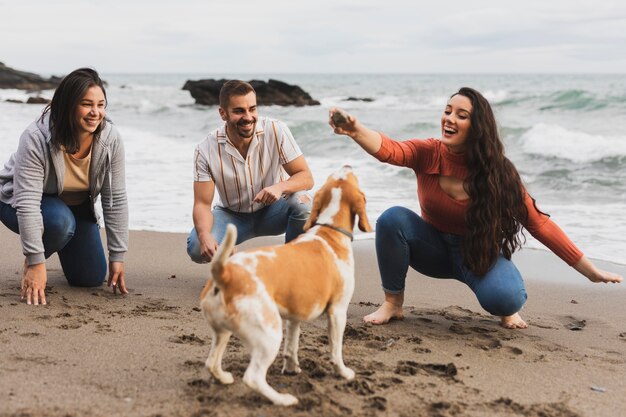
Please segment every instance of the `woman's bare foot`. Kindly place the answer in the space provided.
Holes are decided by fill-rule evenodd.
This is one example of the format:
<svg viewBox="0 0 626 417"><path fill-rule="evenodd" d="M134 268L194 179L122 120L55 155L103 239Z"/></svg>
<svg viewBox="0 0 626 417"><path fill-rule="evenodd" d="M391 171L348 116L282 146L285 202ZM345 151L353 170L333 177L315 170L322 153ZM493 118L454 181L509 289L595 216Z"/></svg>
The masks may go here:
<svg viewBox="0 0 626 417"><path fill-rule="evenodd" d="M379 325L388 323L391 320L400 320L404 319L403 311L401 305L397 305L392 303L388 301L384 301L382 305L374 312L370 314L363 317L363 322Z"/></svg>
<svg viewBox="0 0 626 417"><path fill-rule="evenodd" d="M501 316L501 326L505 328L512 329L524 329L528 327L528 325L521 317L518 312L514 314L509 316Z"/></svg>

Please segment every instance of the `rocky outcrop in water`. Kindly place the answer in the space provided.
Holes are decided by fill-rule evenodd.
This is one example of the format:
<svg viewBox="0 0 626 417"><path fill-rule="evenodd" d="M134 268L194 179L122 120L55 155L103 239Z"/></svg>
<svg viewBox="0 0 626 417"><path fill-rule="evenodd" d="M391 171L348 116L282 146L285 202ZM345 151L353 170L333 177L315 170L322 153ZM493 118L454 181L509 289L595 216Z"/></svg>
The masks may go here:
<svg viewBox="0 0 626 417"><path fill-rule="evenodd" d="M292 85L276 80L270 79L269 81L255 80L248 81L257 92L257 105L301 106L320 105L319 101L315 100L306 92L300 87L296 85ZM189 79L181 89L190 91L197 104L210 105L219 105L219 93L222 85L229 80L223 79L206 79L194 81Z"/></svg>
<svg viewBox="0 0 626 417"><path fill-rule="evenodd" d="M36 74L16 70L7 66L0 62L0 88L9 89L15 89L35 91L57 88L62 79L62 78L54 76L46 79Z"/></svg>

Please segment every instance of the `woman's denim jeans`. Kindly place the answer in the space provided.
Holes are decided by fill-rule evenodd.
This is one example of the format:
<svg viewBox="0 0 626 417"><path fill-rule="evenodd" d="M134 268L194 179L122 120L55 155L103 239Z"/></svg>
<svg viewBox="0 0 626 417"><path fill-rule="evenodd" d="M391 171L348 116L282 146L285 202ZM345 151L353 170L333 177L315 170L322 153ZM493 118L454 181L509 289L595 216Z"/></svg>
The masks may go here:
<svg viewBox="0 0 626 417"><path fill-rule="evenodd" d="M77 206L69 206L56 196L50 195L42 195L41 208L44 228L43 241L46 259L54 253L58 253L61 265L66 278L70 285L84 287L93 287L102 285L105 279L107 270L107 264L98 226L94 218L89 201ZM19 234L19 226L15 208L0 201L0 221L12 231Z"/></svg>
<svg viewBox="0 0 626 417"><path fill-rule="evenodd" d="M384 212L378 219L376 227L376 248L383 289L386 293L396 294L404 291L406 276L409 266L422 274L436 278L453 278L468 285L475 294L482 307L491 314L499 316L507 316L518 312L525 303L527 296L521 275L513 263L501 255L485 276L477 277L464 266L461 250L462 236L441 233L411 210L401 207L392 207Z"/></svg>
<svg viewBox="0 0 626 417"><path fill-rule="evenodd" d="M256 236L270 236L285 233L285 243L293 240L303 232L303 227L311 212L312 201L308 193L302 191L293 194L287 198L282 198L272 204L252 213L240 213L216 206L212 211L214 220L211 233L219 244L224 238L227 225L232 222L237 228L237 245ZM200 255L200 244L195 227L190 233L187 242L187 253L195 263L204 263L208 262Z"/></svg>

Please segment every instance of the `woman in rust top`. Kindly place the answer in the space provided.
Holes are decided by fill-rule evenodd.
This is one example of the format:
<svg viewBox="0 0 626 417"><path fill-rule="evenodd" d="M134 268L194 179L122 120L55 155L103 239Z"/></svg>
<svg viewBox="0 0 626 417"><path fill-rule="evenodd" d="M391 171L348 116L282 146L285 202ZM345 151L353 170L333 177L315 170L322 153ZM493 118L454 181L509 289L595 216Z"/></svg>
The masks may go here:
<svg viewBox="0 0 626 417"><path fill-rule="evenodd" d="M336 133L348 135L364 149L380 161L413 169L416 174L421 215L403 207L392 207L381 214L376 227L376 248L385 301L377 311L364 317L365 322L380 324L403 317L402 307L406 274L409 266L426 275L438 278L454 278L468 285L476 295L482 307L493 315L500 316L502 326L509 328L527 328L519 313L527 297L522 277L511 260L512 253L521 247L520 232L523 227L562 259L593 282L621 282L623 277L596 268L547 215L539 210L525 189L514 165L506 158L491 106L480 93L470 88L462 88L449 99L441 119L441 139L395 141L364 126L354 116L336 117L337 109L330 109L330 123Z"/></svg>

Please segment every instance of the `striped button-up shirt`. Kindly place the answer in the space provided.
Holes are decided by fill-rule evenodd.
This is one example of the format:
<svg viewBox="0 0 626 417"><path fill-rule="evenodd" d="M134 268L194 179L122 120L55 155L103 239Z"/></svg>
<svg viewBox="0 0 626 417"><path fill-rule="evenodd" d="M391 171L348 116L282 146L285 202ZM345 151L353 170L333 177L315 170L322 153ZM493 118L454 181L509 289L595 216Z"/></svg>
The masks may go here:
<svg viewBox="0 0 626 417"><path fill-rule="evenodd" d="M226 132L226 124L208 134L207 138L196 147L194 158L194 180L199 182L214 181L218 196L216 205L238 212L254 212L264 207L262 203L253 202L254 197L264 188L289 178L282 166L299 157L302 153L289 129L284 123L270 118L260 117L257 122L254 135L251 142L245 159L228 139Z"/></svg>

